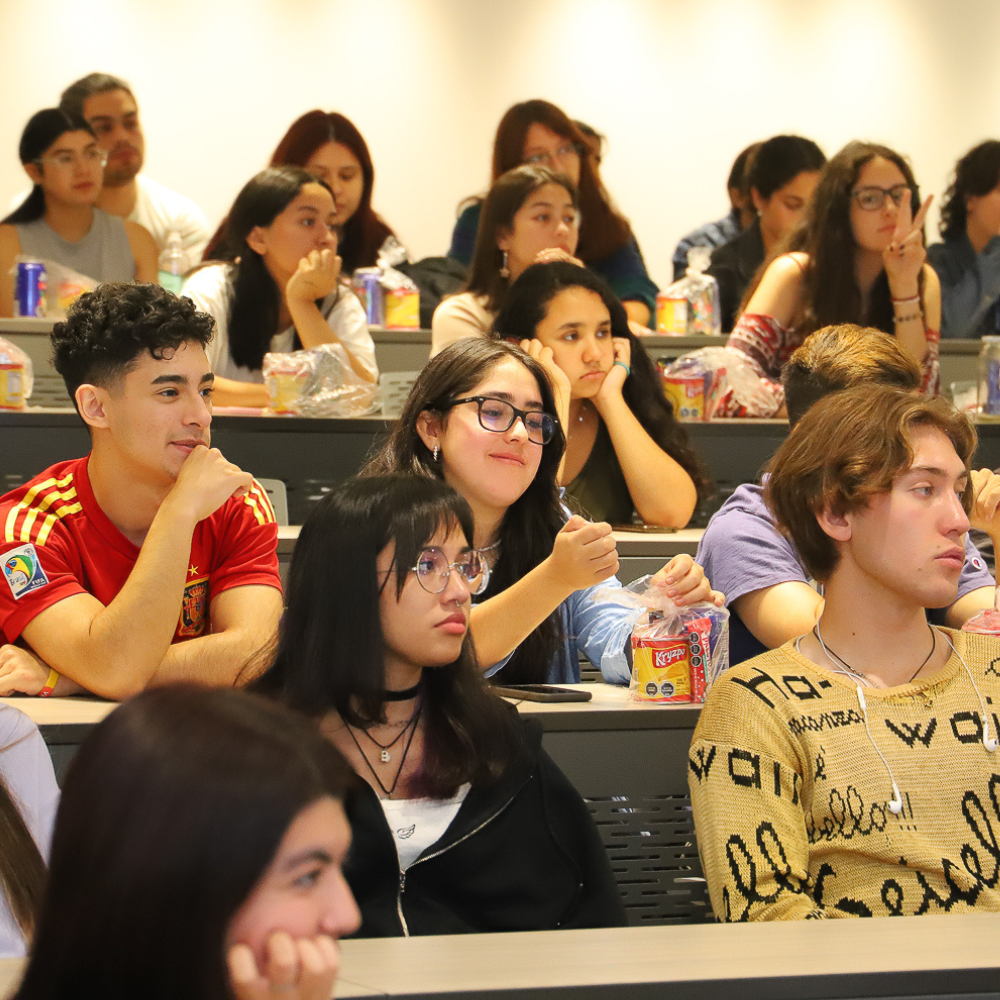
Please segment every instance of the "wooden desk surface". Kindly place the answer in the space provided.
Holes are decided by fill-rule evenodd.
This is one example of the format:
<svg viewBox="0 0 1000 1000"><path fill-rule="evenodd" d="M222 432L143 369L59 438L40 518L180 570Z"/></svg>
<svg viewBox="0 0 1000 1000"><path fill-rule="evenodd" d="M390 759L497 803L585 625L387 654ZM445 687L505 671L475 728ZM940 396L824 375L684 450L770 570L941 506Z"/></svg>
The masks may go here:
<svg viewBox="0 0 1000 1000"><path fill-rule="evenodd" d="M336 997L445 995L496 998L501 991L540 991L553 1000L578 992L589 997L655 997L757 1000L766 997L832 998L874 996L996 996L1000 985L1000 914L960 914L890 919L854 919L764 924L670 926L616 929L342 941L342 972ZM21 973L22 960L0 960L0 995L7 995Z"/></svg>

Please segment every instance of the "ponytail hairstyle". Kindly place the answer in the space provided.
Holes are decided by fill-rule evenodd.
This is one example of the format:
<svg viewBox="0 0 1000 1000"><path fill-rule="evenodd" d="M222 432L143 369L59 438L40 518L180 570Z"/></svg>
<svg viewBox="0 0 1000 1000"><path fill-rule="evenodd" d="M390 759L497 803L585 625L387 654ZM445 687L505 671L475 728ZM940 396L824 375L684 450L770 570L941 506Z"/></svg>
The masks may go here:
<svg viewBox="0 0 1000 1000"><path fill-rule="evenodd" d="M96 135L90 125L81 118L75 117L58 108L40 110L30 118L23 130L19 145L19 158L22 165L38 164L41 158L64 133L84 130L96 140ZM45 213L45 195L41 184L35 183L26 200L2 220L0 224L23 224L41 219Z"/></svg>
<svg viewBox="0 0 1000 1000"><path fill-rule="evenodd" d="M306 184L318 184L330 191L326 184L301 168L287 166L269 168L259 173L242 188L228 214L217 259L231 264L231 293L228 317L230 351L237 366L253 370L261 369L264 356L270 348L271 340L278 330L282 291L276 284L260 255L249 246L247 240L254 228L270 226L279 214L295 199Z"/></svg>

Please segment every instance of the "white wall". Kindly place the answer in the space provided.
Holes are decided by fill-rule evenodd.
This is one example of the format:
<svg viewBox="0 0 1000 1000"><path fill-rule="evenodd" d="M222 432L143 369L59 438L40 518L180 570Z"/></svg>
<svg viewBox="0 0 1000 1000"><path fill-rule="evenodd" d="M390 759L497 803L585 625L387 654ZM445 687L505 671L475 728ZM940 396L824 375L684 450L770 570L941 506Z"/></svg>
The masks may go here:
<svg viewBox="0 0 1000 1000"><path fill-rule="evenodd" d="M851 138L873 138L909 154L924 190L941 195L954 160L977 140L1000 135L1000 5L994 0L374 0L48 0L43 6L0 0L0 108L0 206L25 186L15 149L24 123L34 110L55 104L64 85L92 70L111 72L133 83L147 133L147 173L197 200L214 222L225 211L240 186L261 167L291 120L312 107L341 110L357 123L372 149L377 175L374 203L418 257L446 251L457 202L486 186L495 124L511 102L543 96L606 133L611 143L603 171L608 187L632 222L655 281L669 282L671 248L685 231L726 211L725 177L735 153L750 141L783 131L814 137L829 155Z"/></svg>

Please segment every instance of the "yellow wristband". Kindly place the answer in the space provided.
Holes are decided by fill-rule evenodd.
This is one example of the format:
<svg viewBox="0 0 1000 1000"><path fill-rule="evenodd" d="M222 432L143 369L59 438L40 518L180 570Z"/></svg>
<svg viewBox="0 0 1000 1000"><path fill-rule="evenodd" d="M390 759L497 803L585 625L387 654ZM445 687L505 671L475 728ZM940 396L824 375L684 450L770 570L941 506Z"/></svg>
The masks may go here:
<svg viewBox="0 0 1000 1000"><path fill-rule="evenodd" d="M58 672L54 668L50 668L49 674L45 684L38 694L38 697L47 697L51 696L60 676Z"/></svg>

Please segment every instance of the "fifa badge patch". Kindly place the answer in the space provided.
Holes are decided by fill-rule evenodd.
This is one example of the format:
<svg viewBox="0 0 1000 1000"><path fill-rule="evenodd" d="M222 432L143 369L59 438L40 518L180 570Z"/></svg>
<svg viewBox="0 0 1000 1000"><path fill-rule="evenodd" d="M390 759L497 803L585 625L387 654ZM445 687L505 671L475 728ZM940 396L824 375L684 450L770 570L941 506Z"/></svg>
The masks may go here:
<svg viewBox="0 0 1000 1000"><path fill-rule="evenodd" d="M50 583L41 564L34 545L29 543L6 552L2 557L3 563L3 574L14 598L16 600Z"/></svg>

